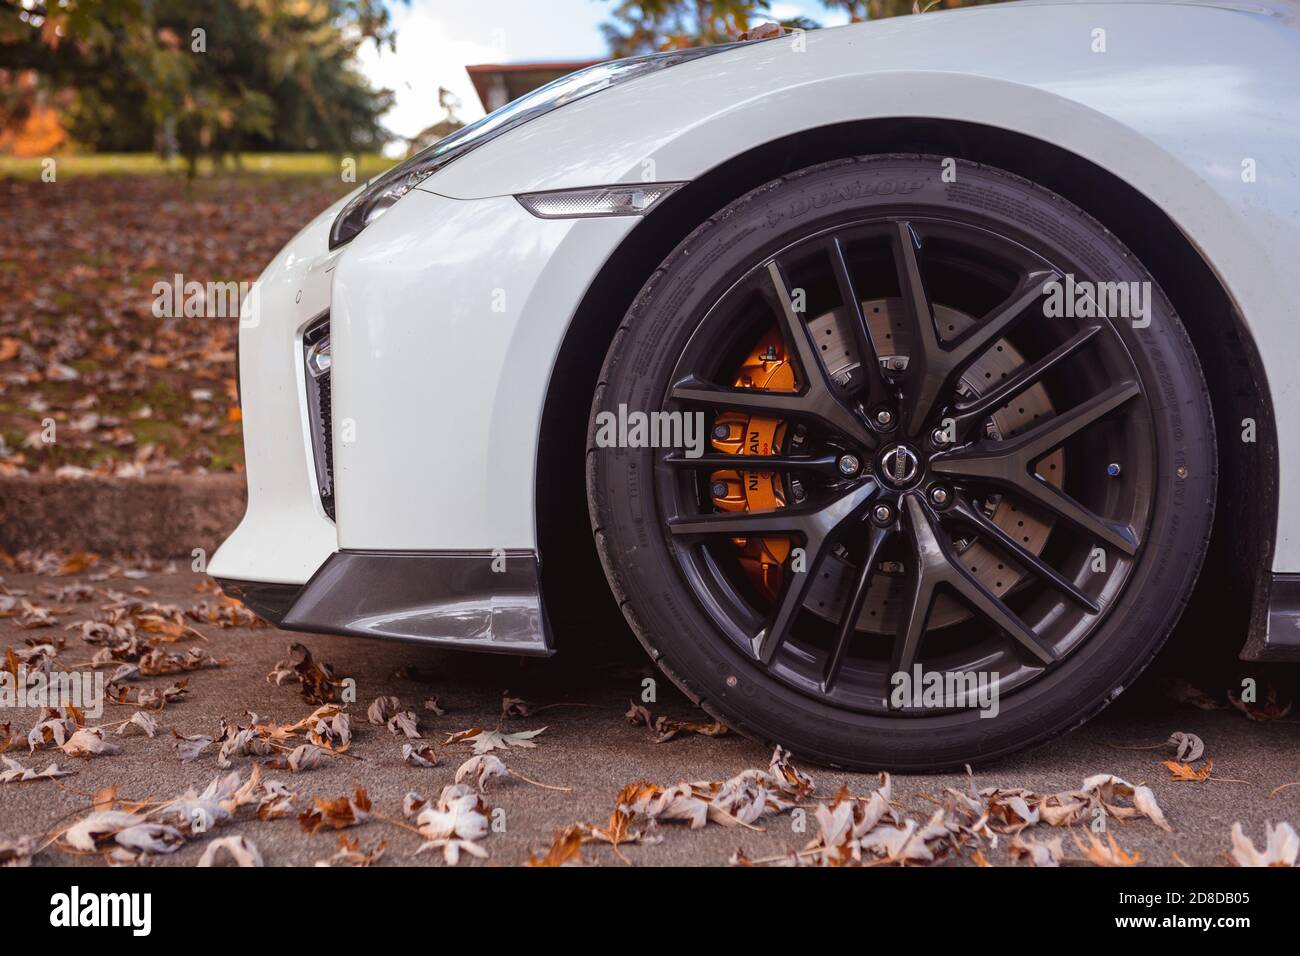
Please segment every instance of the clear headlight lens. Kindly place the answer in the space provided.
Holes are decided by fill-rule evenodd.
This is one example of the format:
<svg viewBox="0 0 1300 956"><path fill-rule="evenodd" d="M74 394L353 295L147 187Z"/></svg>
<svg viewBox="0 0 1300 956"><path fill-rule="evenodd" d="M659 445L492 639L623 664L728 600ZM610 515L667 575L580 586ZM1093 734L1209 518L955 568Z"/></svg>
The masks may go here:
<svg viewBox="0 0 1300 956"><path fill-rule="evenodd" d="M339 212L331 230L329 248L334 249L348 242L406 194L442 167L491 139L553 110L620 83L684 62L731 48L739 44L725 44L635 57L601 63L561 78L522 97L448 136L376 178Z"/></svg>

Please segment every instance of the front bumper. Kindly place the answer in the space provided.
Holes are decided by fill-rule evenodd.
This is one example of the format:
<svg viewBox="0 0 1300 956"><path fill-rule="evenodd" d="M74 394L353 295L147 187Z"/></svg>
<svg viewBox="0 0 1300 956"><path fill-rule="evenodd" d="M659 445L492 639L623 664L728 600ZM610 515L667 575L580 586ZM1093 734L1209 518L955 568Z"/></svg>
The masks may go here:
<svg viewBox="0 0 1300 956"><path fill-rule="evenodd" d="M636 220L542 220L529 215L512 196L463 202L416 189L345 247L328 251L328 231L338 206L317 217L277 256L258 281L257 310L242 323L239 347L249 505L244 520L211 560L208 571L227 591L285 629L371 636L517 654L550 654L551 642L540 595L534 508L536 463L541 417L556 355L587 286ZM332 352L327 391L311 380L305 359L316 336L327 328Z"/></svg>

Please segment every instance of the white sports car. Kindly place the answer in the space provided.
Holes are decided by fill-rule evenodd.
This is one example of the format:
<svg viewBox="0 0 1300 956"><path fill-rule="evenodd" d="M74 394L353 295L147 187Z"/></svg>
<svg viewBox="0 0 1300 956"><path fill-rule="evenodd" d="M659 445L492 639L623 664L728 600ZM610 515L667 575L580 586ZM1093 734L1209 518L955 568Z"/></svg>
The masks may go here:
<svg viewBox="0 0 1300 956"><path fill-rule="evenodd" d="M921 770L989 759L1066 732L1100 710L1152 660L1190 600L1200 607L1193 640L1235 643L1246 660L1300 660L1300 505L1279 492L1300 477L1299 339L1291 281L1300 238L1300 11L1292 4L1030 2L945 12L616 61L578 72L506 106L366 184L308 224L266 268L241 317L240 360L249 496L247 515L209 566L226 590L283 627L527 655L551 655L578 614L613 599L655 663L691 698L733 728L831 765Z"/></svg>

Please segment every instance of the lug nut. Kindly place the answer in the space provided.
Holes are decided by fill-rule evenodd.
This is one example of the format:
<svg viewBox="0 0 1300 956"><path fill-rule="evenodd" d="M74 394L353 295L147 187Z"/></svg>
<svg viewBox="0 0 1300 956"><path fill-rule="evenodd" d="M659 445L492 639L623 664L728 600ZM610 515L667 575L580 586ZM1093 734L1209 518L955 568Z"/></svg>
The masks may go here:
<svg viewBox="0 0 1300 956"><path fill-rule="evenodd" d="M1122 470L1120 464L1113 461L1112 463L1108 464L1106 469L1107 473L1110 477L1116 477L1120 475Z"/></svg>
<svg viewBox="0 0 1300 956"><path fill-rule="evenodd" d="M951 495L948 489L942 486L934 486L930 492L930 499L933 504L939 507L946 507L951 499Z"/></svg>
<svg viewBox="0 0 1300 956"><path fill-rule="evenodd" d="M872 511L873 520L882 525L890 522L893 518L893 511L892 506L882 503L875 506Z"/></svg>
<svg viewBox="0 0 1300 956"><path fill-rule="evenodd" d="M850 477L857 474L861 467L861 463L857 456L850 454L846 454L838 459L838 469L843 476Z"/></svg>
<svg viewBox="0 0 1300 956"><path fill-rule="evenodd" d="M884 428L891 427L894 421L894 417L891 411L887 409L880 409L875 414L874 419L877 425Z"/></svg>

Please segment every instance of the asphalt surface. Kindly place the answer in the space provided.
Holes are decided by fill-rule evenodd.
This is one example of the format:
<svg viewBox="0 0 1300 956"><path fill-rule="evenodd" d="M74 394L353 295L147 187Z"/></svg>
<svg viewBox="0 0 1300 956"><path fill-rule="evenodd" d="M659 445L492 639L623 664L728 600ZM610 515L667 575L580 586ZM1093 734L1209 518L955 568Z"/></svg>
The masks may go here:
<svg viewBox="0 0 1300 956"><path fill-rule="evenodd" d="M748 767L767 767L767 749L736 735L653 742L648 731L623 719L629 700L639 697L644 677L653 675L628 633L611 631L605 650L537 660L439 652L411 645L202 624L207 650L227 665L190 674L188 695L158 713L160 735L118 738L124 753L85 760L17 746L6 754L40 770L53 759L76 774L59 780L0 785L0 837L48 833L89 811L93 792L114 785L122 799L159 800L204 787L219 773L215 746L190 763L180 762L169 730L218 737L221 718L239 720L247 710L282 723L297 721L313 711L294 683L276 687L265 678L295 640L357 685L352 756L294 775L282 770L264 772L308 798L336 798L364 785L378 814L400 821L403 796L412 791L434 799L470 752L468 744L443 745L446 735L474 727L519 731L545 727L534 748L501 754L510 768L544 783L572 788L571 793L540 789L513 779L490 788L487 801L504 810L505 829L483 840L491 864L516 865L545 850L556 830L579 822L605 823L622 786L644 779L667 786L681 781L722 780ZM1024 787L1047 793L1076 788L1089 775L1105 772L1151 786L1175 832L1165 833L1146 820L1111 825L1121 846L1151 864L1223 865L1232 824L1239 820L1262 848L1264 821L1300 823L1300 786L1270 794L1271 790L1300 778L1300 716L1255 723L1233 709L1199 710L1152 680L1139 683L1095 720L1060 741L975 772L975 786ZM765 833L713 825L694 831L669 823L658 845L623 847L627 860L639 865L724 865L738 848L752 858L774 857L802 847L813 833L793 833L787 816L765 820ZM270 821L237 819L213 835L243 834L257 845L267 865L309 865L335 852L335 834L308 835L293 817ZM212 594L195 591L203 576L185 571L90 583L87 574L56 578L8 573L3 584L49 606L40 589L79 582L126 591L142 585L151 600L187 607ZM419 715L421 730L441 756L437 766L421 770L401 762L402 739L365 721L366 707L379 695L394 695ZM1216 777L1241 781L1174 782L1159 762L1167 752L1132 748L1159 743L1177 730L1201 736ZM387 841L383 864L442 865L440 853L415 855L422 839L400 826L374 819L346 832L366 845ZM923 823L945 786L966 787L962 774L894 777L896 803ZM86 661L90 652L66 625L92 617L102 598L67 605L57 627L69 640L61 661ZM875 788L875 776L849 775L795 761L815 779L818 795L829 798L843 782L859 794ZM660 678L653 713L708 721ZM0 647L53 636L54 629L19 630L13 620L0 619ZM38 865L102 864L100 857L72 855L51 846L35 858ZM24 737L39 715L34 709L4 709L0 721ZM532 717L501 717L502 695L506 691L544 710ZM207 841L198 839L172 855L152 858L155 865L193 865ZM624 865L607 846L590 846L585 852L592 863ZM110 703L98 724L125 719L135 709ZM984 852L994 865L1010 863L1005 842ZM447 712L437 717L421 706L432 695ZM233 767L247 774L253 758L235 757ZM140 686L164 686L172 677L133 681ZM1034 835L1051 838L1061 832L1042 827ZM970 853L947 864L972 864Z"/></svg>

